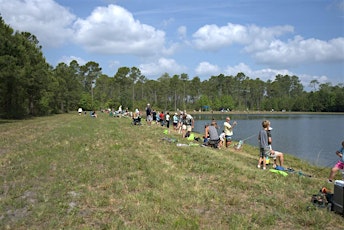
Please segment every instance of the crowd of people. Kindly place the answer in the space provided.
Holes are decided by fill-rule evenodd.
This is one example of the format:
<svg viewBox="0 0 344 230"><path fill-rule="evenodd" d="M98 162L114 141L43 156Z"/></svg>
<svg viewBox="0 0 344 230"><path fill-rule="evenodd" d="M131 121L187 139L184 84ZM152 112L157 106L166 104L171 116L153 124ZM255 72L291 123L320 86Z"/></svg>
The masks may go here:
<svg viewBox="0 0 344 230"><path fill-rule="evenodd" d="M172 117L168 111L157 111L151 108L149 103L145 109L146 117L146 122L148 126L155 124L166 127L169 131L170 127L170 123L172 122L172 130L180 134L183 139L189 137L194 127L194 119L191 114L190 114L185 111L177 111ZM283 153L272 148L272 134L271 132L273 129L269 120L264 120L262 123L262 129L258 132L259 154L257 168L265 170L267 163L267 159L273 159L273 168L279 167L283 169L284 161L284 155ZM224 148L222 147L228 148L231 146L233 133L233 128L238 124L235 120L232 124L230 117L228 115L223 124L223 129L221 133L218 132L219 128L216 121L212 120L210 123L205 125L202 146L207 146L219 149ZM343 171L343 178L344 176L344 141L343 141L340 148L336 151L336 155L340 158L331 170L328 180L329 183L333 183L334 177L339 170ZM134 112L130 112L126 109L125 114L133 119L133 125L141 125L141 112L136 108ZM119 109L113 113L123 115L122 106L121 104ZM90 112L91 117L98 118L96 113L94 110ZM78 112L80 116L84 111L85 115L87 113L80 108L79 107ZM196 137L195 140L199 141L201 139Z"/></svg>
<svg viewBox="0 0 344 230"><path fill-rule="evenodd" d="M172 118L170 114L167 110L167 112L161 111L156 111L152 109L150 104L147 104L147 106L145 110L146 112L146 121L148 126L151 126L153 124L158 124L162 126L166 126L167 129L170 129L170 124L172 120L172 126L173 130L181 134L184 139L187 135L187 134L191 132L194 127L194 119L191 114L189 114L185 111L179 111L179 114L175 112Z"/></svg>
<svg viewBox="0 0 344 230"><path fill-rule="evenodd" d="M146 117L146 122L148 126L155 124L166 127L169 131L170 127L170 122L172 122L172 129L176 132L180 134L183 139L189 137L194 127L194 119L191 114L190 114L185 111L178 111L171 117L169 112L159 111L152 109L151 105L148 103L145 109ZM202 146L207 146L218 149L224 148L228 148L232 145L233 130L237 123L235 120L233 123L228 115L223 124L223 129L221 133L218 133L219 127L215 119L210 122L210 124L205 124ZM272 148L272 137L270 123L269 121L262 121L263 129L258 133L258 138L260 149L258 168L266 169L266 159L270 157L273 161L273 166L275 169L278 165L283 168L284 160L284 153L277 151ZM133 114L139 116L140 112L137 109ZM136 117L133 117L135 123ZM197 141L199 141L198 137Z"/></svg>

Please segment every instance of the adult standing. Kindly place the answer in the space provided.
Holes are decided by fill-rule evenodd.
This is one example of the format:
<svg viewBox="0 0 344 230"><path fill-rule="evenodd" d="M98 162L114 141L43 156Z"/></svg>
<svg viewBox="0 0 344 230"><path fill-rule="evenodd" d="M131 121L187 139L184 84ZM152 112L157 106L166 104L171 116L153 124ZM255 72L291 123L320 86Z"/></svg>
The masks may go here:
<svg viewBox="0 0 344 230"><path fill-rule="evenodd" d="M179 121L178 115L176 112L173 117L173 126L174 130L177 130Z"/></svg>
<svg viewBox="0 0 344 230"><path fill-rule="evenodd" d="M156 109L153 109L152 114L153 123L156 122L157 114L158 113L154 110Z"/></svg>
<svg viewBox="0 0 344 230"><path fill-rule="evenodd" d="M151 108L149 103L148 102L146 109L146 121L148 126L151 126L152 118L152 113Z"/></svg>
<svg viewBox="0 0 344 230"><path fill-rule="evenodd" d="M163 111L161 111L159 115L159 119L161 126L164 126L165 120L165 115Z"/></svg>
<svg viewBox="0 0 344 230"><path fill-rule="evenodd" d="M168 111L165 116L166 127L169 128L170 120L170 115Z"/></svg>
<svg viewBox="0 0 344 230"><path fill-rule="evenodd" d="M194 118L189 114L185 112L186 116L185 118L186 120L186 130L187 132L191 132L194 127Z"/></svg>
<svg viewBox="0 0 344 230"><path fill-rule="evenodd" d="M235 120L231 126L230 121L230 117L226 117L226 121L224 123L224 131L225 135L226 147L229 147L231 143L233 134L233 129L236 125L237 123Z"/></svg>

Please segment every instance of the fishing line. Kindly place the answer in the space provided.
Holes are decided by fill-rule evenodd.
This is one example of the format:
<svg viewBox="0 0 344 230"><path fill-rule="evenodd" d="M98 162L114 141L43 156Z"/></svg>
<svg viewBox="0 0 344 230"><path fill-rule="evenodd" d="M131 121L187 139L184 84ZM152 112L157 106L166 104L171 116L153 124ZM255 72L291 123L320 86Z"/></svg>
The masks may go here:
<svg viewBox="0 0 344 230"><path fill-rule="evenodd" d="M252 138L253 137L257 135L258 134L253 134L255 135L252 135L242 140L243 141L245 141Z"/></svg>

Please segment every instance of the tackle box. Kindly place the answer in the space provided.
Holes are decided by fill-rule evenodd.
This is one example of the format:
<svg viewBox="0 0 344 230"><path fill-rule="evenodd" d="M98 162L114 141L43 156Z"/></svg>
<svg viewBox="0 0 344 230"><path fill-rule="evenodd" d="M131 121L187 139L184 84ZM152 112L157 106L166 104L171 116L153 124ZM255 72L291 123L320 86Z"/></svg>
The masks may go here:
<svg viewBox="0 0 344 230"><path fill-rule="evenodd" d="M342 180L336 180L334 184L334 188L333 203L333 211L334 211L340 214L344 215L344 181Z"/></svg>

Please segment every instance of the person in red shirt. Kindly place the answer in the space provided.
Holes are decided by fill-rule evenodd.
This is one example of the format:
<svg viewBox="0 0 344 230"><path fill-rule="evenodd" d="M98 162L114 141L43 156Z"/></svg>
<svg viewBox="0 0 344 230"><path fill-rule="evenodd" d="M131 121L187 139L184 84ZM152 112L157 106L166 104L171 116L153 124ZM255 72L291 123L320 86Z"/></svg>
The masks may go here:
<svg viewBox="0 0 344 230"><path fill-rule="evenodd" d="M161 126L164 126L165 115L163 111L162 110L160 114L159 114Z"/></svg>

